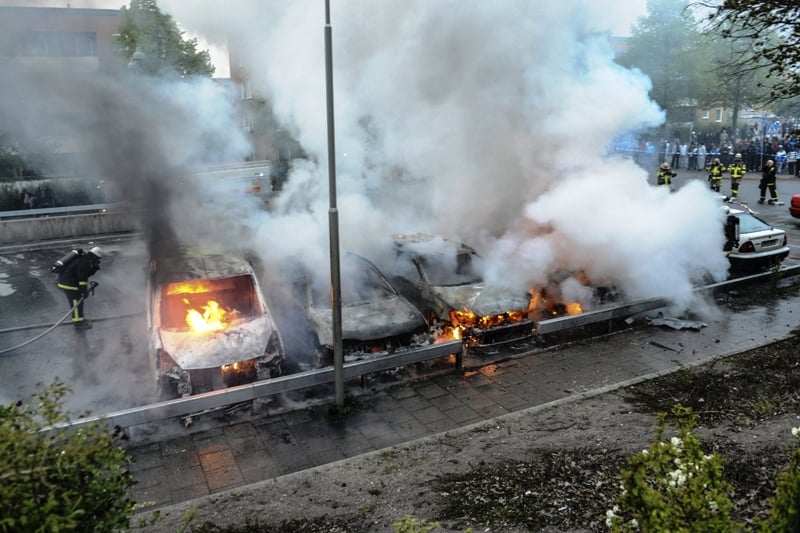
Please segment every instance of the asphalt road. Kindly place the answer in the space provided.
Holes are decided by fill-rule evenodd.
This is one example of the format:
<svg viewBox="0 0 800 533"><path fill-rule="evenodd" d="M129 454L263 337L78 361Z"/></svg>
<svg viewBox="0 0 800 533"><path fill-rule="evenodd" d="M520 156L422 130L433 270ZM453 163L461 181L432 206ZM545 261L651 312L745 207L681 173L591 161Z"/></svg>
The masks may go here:
<svg viewBox="0 0 800 533"><path fill-rule="evenodd" d="M55 275L48 272L53 260L72 247L74 243L61 243L45 249L27 250L10 248L0 249L0 353L0 377L0 402L5 403L28 397L40 383L49 383L58 378L71 386L74 393L67 398L67 407L73 414L88 411L98 414L151 403L157 399L146 355L145 292L146 270L149 258L143 243L137 240L102 243L107 253L100 272L93 278L101 284L86 304L86 316L94 321L94 328L85 332L76 331L68 322L33 341L68 312L65 298L55 285ZM743 182L739 198L750 203L769 222L788 231L791 251L787 264L800 264L800 220L790 217L787 206L757 206L758 182L756 178ZM303 357L301 344L302 332L287 331L286 324L281 324L290 357ZM778 185L780 197L788 202L790 194L800 194L800 179L781 178ZM693 179L705 179L705 174L680 170L675 182L678 188Z"/></svg>

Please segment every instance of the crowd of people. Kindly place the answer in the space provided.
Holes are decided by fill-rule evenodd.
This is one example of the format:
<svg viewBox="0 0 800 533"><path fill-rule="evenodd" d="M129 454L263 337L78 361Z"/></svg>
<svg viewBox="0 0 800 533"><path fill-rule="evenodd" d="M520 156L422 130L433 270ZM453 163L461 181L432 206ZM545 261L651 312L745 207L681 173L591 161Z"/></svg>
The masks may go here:
<svg viewBox="0 0 800 533"><path fill-rule="evenodd" d="M668 163L672 170L707 171L714 159L719 159L722 165L727 169L733 162L736 154L741 154L743 163L748 172L761 172L767 160L774 161L776 174L800 177L800 136L791 132L781 136L772 136L763 140L756 135L733 140L729 138L724 129L718 136L707 135L703 141L697 135L691 134L689 142L676 138L672 140L663 139L658 147L648 141L642 143L639 147L637 158L646 168L658 168L664 163Z"/></svg>
<svg viewBox="0 0 800 533"><path fill-rule="evenodd" d="M35 209L40 208L55 207L55 199L54 194L49 185L45 185L44 187L40 186L34 191L30 193L27 189L23 189L21 195L22 209Z"/></svg>

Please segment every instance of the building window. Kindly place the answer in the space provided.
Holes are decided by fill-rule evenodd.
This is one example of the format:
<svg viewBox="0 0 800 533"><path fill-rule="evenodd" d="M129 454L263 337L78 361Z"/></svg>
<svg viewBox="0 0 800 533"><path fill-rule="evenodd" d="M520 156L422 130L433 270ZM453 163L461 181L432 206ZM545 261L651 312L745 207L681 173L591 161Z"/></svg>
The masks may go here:
<svg viewBox="0 0 800 533"><path fill-rule="evenodd" d="M22 34L19 43L18 56L59 57L92 57L97 55L96 34L89 32L57 32L29 31Z"/></svg>
<svg viewBox="0 0 800 533"><path fill-rule="evenodd" d="M717 108L716 113L716 117L715 121L720 123L722 122L723 114L723 108Z"/></svg>
<svg viewBox="0 0 800 533"><path fill-rule="evenodd" d="M710 117L710 110L707 109L703 111L702 118L705 119L709 119Z"/></svg>

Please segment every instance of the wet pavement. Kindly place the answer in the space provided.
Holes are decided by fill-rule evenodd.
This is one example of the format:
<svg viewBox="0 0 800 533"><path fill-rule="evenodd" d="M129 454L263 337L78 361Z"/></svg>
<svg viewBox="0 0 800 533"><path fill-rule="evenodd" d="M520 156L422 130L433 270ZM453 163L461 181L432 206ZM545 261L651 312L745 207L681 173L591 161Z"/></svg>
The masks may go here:
<svg viewBox="0 0 800 533"><path fill-rule="evenodd" d="M146 428L132 428L127 447L134 459L131 467L136 483L132 494L143 510L154 509L293 473L514 413L584 398L683 368L761 346L800 331L800 293L796 288L791 295L755 304L746 302L743 293L729 292L714 318L704 320L701 329L681 329L647 324L646 317L640 316L631 329L548 349L538 349L506 361L462 373L453 367L431 372L425 377L394 384L349 384L348 395L355 397L352 413L336 421L327 416L334 395L318 397L314 405L304 406L300 400L281 399L282 405L265 408L261 414L246 416L211 414L186 428L177 419Z"/></svg>

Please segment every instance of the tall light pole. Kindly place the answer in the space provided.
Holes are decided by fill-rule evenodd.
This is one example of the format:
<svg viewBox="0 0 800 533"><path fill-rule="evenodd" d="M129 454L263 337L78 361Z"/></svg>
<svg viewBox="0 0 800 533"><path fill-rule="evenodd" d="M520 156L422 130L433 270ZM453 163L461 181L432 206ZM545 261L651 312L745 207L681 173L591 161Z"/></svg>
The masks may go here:
<svg viewBox="0 0 800 533"><path fill-rule="evenodd" d="M335 398L337 406L342 407L344 402L342 323L340 271L340 256L338 218L338 212L336 200L336 176L335 157L333 89L332 56L332 36L329 0L325 0L325 25L324 29L326 70L327 122L329 193L329 232L330 254L332 316L334 352L334 370Z"/></svg>

